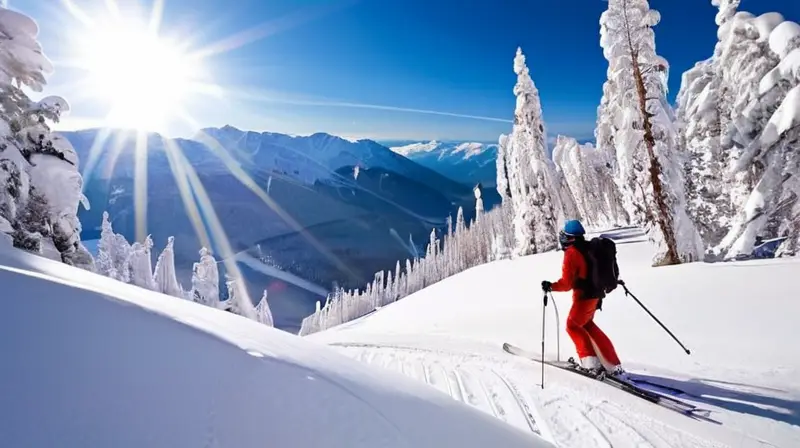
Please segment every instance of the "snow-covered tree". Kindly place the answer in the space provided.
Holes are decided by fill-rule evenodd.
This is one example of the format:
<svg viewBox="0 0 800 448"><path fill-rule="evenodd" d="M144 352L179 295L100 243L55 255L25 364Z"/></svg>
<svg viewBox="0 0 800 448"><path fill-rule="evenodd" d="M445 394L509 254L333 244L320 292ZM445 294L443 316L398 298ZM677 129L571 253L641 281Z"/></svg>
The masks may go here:
<svg viewBox="0 0 800 448"><path fill-rule="evenodd" d="M780 63L759 81L757 103L749 105L747 117L758 116L765 111L772 111L758 136L746 145L731 172L737 174L747 171L755 182L743 207L738 210L730 230L719 246L727 250L728 258L751 253L757 237L772 236L786 236L790 238L783 251L794 252L800 242L800 157L798 150L800 146L800 25L786 20L771 29L767 40L772 54L781 59Z"/></svg>
<svg viewBox="0 0 800 448"><path fill-rule="evenodd" d="M181 298L185 297L183 291L178 282L175 268L174 257L174 237L170 236L166 246L161 253L158 258L155 269L154 280L156 286L156 290L165 294Z"/></svg>
<svg viewBox="0 0 800 448"><path fill-rule="evenodd" d="M576 195L578 193L571 190L565 174L556 162L555 167L555 173L558 190L557 194L561 200L565 219L574 219L579 220L583 218L583 217L578 208Z"/></svg>
<svg viewBox="0 0 800 448"><path fill-rule="evenodd" d="M257 317L257 321L265 325L272 327L274 326L273 316L269 304L267 300L267 290L264 290L262 298L256 306L255 309Z"/></svg>
<svg viewBox="0 0 800 448"><path fill-rule="evenodd" d="M736 211L742 207L753 181L751 174L743 171L731 176L728 171L741 154L743 146L762 130L769 113L760 107L745 113L758 96L757 87L760 80L777 62L777 58L770 54L766 39L770 32L782 19L779 14L769 13L757 18L746 12L736 12L739 0L714 0L714 4L720 8L715 21L719 25L718 39L712 58L700 62L684 74L678 98L677 116L681 131L681 142L688 156L686 168L688 210L696 223L705 241L712 246L717 245L729 229Z"/></svg>
<svg viewBox="0 0 800 448"><path fill-rule="evenodd" d="M686 169L689 210L708 244L715 247L715 252L731 258L751 251L756 236L777 236L791 233L797 215L791 212L794 202L793 178L796 168L786 157L781 144L792 146L791 127L780 126L777 120L783 119L790 123L792 118L785 113L793 107L784 104L796 82L792 76L793 58L790 54L798 46L798 24L785 21L779 13L767 13L757 17L747 12L736 12L740 0L713 0L714 4L720 8L715 21L719 25L718 40L712 57L685 73L678 99L678 112L682 141L689 158ZM777 129L782 129L776 141L771 133ZM775 177L786 177L786 183Z"/></svg>
<svg viewBox="0 0 800 448"><path fill-rule="evenodd" d="M504 159L508 167L508 179L512 200L513 220L515 232L515 255L519 256L551 250L557 247L557 232L564 219L563 207L558 194L559 189L553 162L547 156L546 135L539 94L530 76L522 51L518 48L514 63L514 70L518 77L514 92L517 98L513 130L508 139Z"/></svg>
<svg viewBox="0 0 800 448"><path fill-rule="evenodd" d="M482 198L481 187L479 183L474 189L474 193L476 200L476 213L475 217L476 221L479 221L481 216L484 212L484 204Z"/></svg>
<svg viewBox="0 0 800 448"><path fill-rule="evenodd" d="M130 257L129 255L131 274L130 282L135 285L154 291L158 290L153 277L152 261L151 254L153 243L151 236L149 234L143 243L134 242L131 247Z"/></svg>
<svg viewBox="0 0 800 448"><path fill-rule="evenodd" d="M496 178L496 187L499 194L504 202L511 199L511 193L509 181L509 170L507 157L508 147L508 136L504 134L499 137L499 141L497 150L496 167L497 171Z"/></svg>
<svg viewBox="0 0 800 448"><path fill-rule="evenodd" d="M192 296L194 301L201 304L216 308L220 305L219 284L219 272L216 261L207 248L203 247L200 251L200 261L193 264L192 287Z"/></svg>
<svg viewBox="0 0 800 448"><path fill-rule="evenodd" d="M615 123L613 142L617 160L618 179L626 205L634 219L646 225L650 237L656 244L657 249L654 258L654 265L674 264L699 260L702 252L702 242L694 224L687 214L683 175L683 163L678 148L677 136L673 129L672 111L666 100L668 62L656 53L653 28L660 20L660 13L650 9L647 0L610 0L608 8L601 16L601 46L609 63L608 75L617 90L610 95L617 103L614 107L604 109L615 116L601 121Z"/></svg>
<svg viewBox="0 0 800 448"><path fill-rule="evenodd" d="M563 176L568 187L574 198L578 212L587 226L597 228L607 228L628 223L628 218L621 201L619 191L614 180L614 175L609 154L594 148L591 144L581 145L573 137L558 136L553 152L553 158Z"/></svg>
<svg viewBox="0 0 800 448"><path fill-rule="evenodd" d="M426 257L405 261L405 269L401 272L401 264L397 262L394 275L389 271L376 273L374 280L366 285L363 291L345 291L337 288L329 295L325 306L303 320L300 335L306 335L329 328L365 315L379 307L387 305L408 295L412 294L449 276L483 263L510 257L512 252L503 242L507 240L513 240L513 230L508 210L509 204L503 204L482 215L481 220L475 220L467 227L463 217L463 211L457 214L454 227L450 219L442 239L438 237L435 228L431 233Z"/></svg>
<svg viewBox="0 0 800 448"><path fill-rule="evenodd" d="M45 76L54 70L37 40L38 26L33 20L23 14L0 7L0 187L0 229L10 234L18 247L59 259L66 263L94 271L93 259L79 240L81 225L77 218L78 205L82 202L88 206L81 192L83 182L78 170L78 158L69 142L50 131L49 123L58 122L62 113L70 109L64 98L50 96L34 103L23 89L41 93L46 83Z"/></svg>
<svg viewBox="0 0 800 448"><path fill-rule="evenodd" d="M131 247L123 235L114 233L108 213L104 211L101 229L101 236L98 245L98 256L96 262L96 266L97 272L108 277L127 283L130 281L130 261Z"/></svg>

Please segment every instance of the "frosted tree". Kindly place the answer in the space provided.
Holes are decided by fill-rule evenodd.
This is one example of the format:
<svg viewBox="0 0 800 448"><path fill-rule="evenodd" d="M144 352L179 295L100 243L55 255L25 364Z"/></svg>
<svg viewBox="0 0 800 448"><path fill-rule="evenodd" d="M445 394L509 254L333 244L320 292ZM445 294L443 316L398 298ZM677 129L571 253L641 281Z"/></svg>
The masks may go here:
<svg viewBox="0 0 800 448"><path fill-rule="evenodd" d="M192 285L192 296L194 301L198 303L216 308L220 306L219 285L219 272L216 260L207 248L203 247L200 251L200 261L193 264Z"/></svg>
<svg viewBox="0 0 800 448"><path fill-rule="evenodd" d="M511 193L509 181L509 172L507 152L508 152L508 136L504 134L500 136L497 150L496 167L497 171L496 178L496 187L499 194L504 202L511 198Z"/></svg>
<svg viewBox="0 0 800 448"><path fill-rule="evenodd" d="M149 234L143 243L134 242L131 248L129 265L130 263L131 274L130 283L154 291L158 290L153 277L151 253L153 245L152 239Z"/></svg>
<svg viewBox="0 0 800 448"><path fill-rule="evenodd" d="M156 286L156 290L165 294L181 298L185 297L183 291L178 282L176 272L174 258L174 237L170 236L166 246L161 253L158 258L155 269L154 280Z"/></svg>
<svg viewBox="0 0 800 448"><path fill-rule="evenodd" d="M546 155L546 136L539 94L530 76L522 51L518 48L514 63L514 70L518 77L514 92L517 98L513 130L508 139L505 159L510 172L508 178L512 199L513 221L515 232L515 256L521 256L551 250L557 248L557 234L560 224L565 219L561 202L557 194L559 190L553 163Z"/></svg>
<svg viewBox="0 0 800 448"><path fill-rule="evenodd" d="M75 151L66 140L50 132L49 123L58 122L62 113L70 109L64 98L49 96L36 103L28 97L24 89L41 93L46 83L46 75L52 72L53 68L37 40L38 26L33 20L23 14L0 7L0 188L0 229L13 237L14 242L18 247L56 258L66 263L94 271L93 259L79 240L81 227L77 217L78 206L82 201L88 206L81 192L82 180L77 168L78 162Z"/></svg>
<svg viewBox="0 0 800 448"><path fill-rule="evenodd" d="M746 12L736 12L739 0L714 0L714 4L720 8L715 21L719 25L718 39L712 58L701 62L684 74L678 98L677 114L681 130L681 142L688 155L686 183L689 212L695 221L705 241L710 245L717 245L729 229L734 215L743 205L754 181L752 172L742 171L730 176L729 169L741 155L743 149L763 128L771 112L763 107L764 103L758 99L758 83L777 63L778 59L770 53L767 42L770 31L782 21L782 16L774 13L765 14L757 18ZM772 111L778 105L773 100Z"/></svg>
<svg viewBox="0 0 800 448"><path fill-rule="evenodd" d="M569 189L574 195L578 213L589 227L600 228L606 228L627 223L627 215L619 198L619 191L614 180L614 173L607 153L603 152L589 144L581 145L573 137L558 136L553 152L553 157L562 174Z"/></svg>
<svg viewBox="0 0 800 448"><path fill-rule="evenodd" d="M555 164L555 175L558 188L558 195L562 202L565 219L582 219L583 217L578 208L576 195L580 194L580 193L571 189L569 185L565 174L558 164Z"/></svg>
<svg viewBox="0 0 800 448"><path fill-rule="evenodd" d="M108 213L104 212L102 217L101 234L98 244L98 255L96 261L96 269L99 274L115 279L121 280L114 258L114 253L117 249L115 246L116 240L109 217Z"/></svg>
<svg viewBox="0 0 800 448"><path fill-rule="evenodd" d="M774 140L769 129L781 129L774 119L780 107L785 111L792 107L783 105L793 85L791 53L798 43L797 24L786 22L779 13L767 13L757 17L747 12L737 12L738 0L714 0L714 4L720 8L715 21L719 26L718 39L712 58L699 63L684 75L678 99L678 113L683 143L689 156L687 183L689 210L708 244L715 247L717 253L732 258L751 250L757 234L776 235L791 233L793 200L792 181L791 161L787 166L780 142L791 142L791 130L785 129L778 140ZM775 176L787 176L788 183L776 180ZM788 119L783 111L779 117Z"/></svg>
<svg viewBox="0 0 800 448"><path fill-rule="evenodd" d="M256 305L255 310L257 318L256 320L261 323L270 327L274 327L273 316L269 304L267 300L267 290L264 290L262 297L258 304Z"/></svg>
<svg viewBox="0 0 800 448"><path fill-rule="evenodd" d="M97 273L126 283L130 282L130 261L131 247L127 240L122 235L114 233L108 213L104 211L101 227L101 233L100 240L98 244L98 256L96 262Z"/></svg>
<svg viewBox="0 0 800 448"><path fill-rule="evenodd" d="M512 225L505 210L506 204L486 212L479 221L475 220L468 227L461 213L457 214L454 227L450 218L443 239L438 238L436 230L432 231L426 251L426 258L406 260L403 272L398 260L393 276L390 271L376 273L373 281L367 284L363 290L346 292L337 287L328 297L325 306L303 320L299 334L305 335L326 329L368 314L376 308L403 298L458 272L486 262L511 257L511 250L503 242L508 239L513 239Z"/></svg>
<svg viewBox="0 0 800 448"><path fill-rule="evenodd" d="M474 193L476 200L476 213L475 217L476 221L479 221L481 216L484 212L484 207L480 185L480 184L474 188Z"/></svg>
<svg viewBox="0 0 800 448"><path fill-rule="evenodd" d="M755 183L742 208L737 212L730 230L720 245L726 252L728 259L751 253L758 236L786 236L790 239L783 250L794 252L800 240L800 163L798 152L800 145L800 24L788 21L773 26L767 39L772 54L780 59L780 63L759 81L758 104L749 106L747 118L757 117L750 122L756 122L763 111L773 111L763 126L759 135L747 144L732 170L736 174L747 172L754 178ZM762 26L761 30L770 29Z"/></svg>
<svg viewBox="0 0 800 448"><path fill-rule="evenodd" d="M672 112L666 100L668 62L655 52L655 36L652 28L660 21L660 13L650 9L647 0L610 0L608 8L601 16L601 46L609 63L608 75L618 90L613 96L620 103L607 109L614 117L602 120L615 122L616 128L613 139L617 160L618 177L625 203L635 220L646 225L650 239L657 245L653 262L655 266L697 261L702 255L702 242L694 224L687 214L683 175L683 164L677 149L678 141L672 125Z"/></svg>

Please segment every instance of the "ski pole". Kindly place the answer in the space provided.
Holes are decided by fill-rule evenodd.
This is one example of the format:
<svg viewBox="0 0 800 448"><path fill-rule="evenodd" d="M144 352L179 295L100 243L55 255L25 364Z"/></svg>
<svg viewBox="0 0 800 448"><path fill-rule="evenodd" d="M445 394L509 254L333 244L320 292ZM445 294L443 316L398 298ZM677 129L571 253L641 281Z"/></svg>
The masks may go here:
<svg viewBox="0 0 800 448"><path fill-rule="evenodd" d="M555 312L557 333L556 331L557 349L557 361L561 362L560 361L560 318L558 309L556 301L553 299L552 292L549 292L553 305Z"/></svg>
<svg viewBox="0 0 800 448"><path fill-rule="evenodd" d="M548 296L546 291L543 298L542 321L542 330L541 353L541 367L542 385L542 389L544 389L545 353L545 328L546 318L545 311L547 306L548 300Z"/></svg>
<svg viewBox="0 0 800 448"><path fill-rule="evenodd" d="M691 355L690 350L686 348L676 336L642 303L634 294L632 294L623 281L620 280L619 283L624 289L626 295L634 299L640 307L641 307L671 336L681 347L685 351L687 355Z"/></svg>

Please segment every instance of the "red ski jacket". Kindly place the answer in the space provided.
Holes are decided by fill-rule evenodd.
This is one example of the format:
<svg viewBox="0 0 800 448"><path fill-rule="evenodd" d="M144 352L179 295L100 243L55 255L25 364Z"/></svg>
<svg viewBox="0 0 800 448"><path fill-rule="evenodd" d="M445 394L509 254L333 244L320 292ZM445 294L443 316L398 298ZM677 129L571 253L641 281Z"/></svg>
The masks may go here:
<svg viewBox="0 0 800 448"><path fill-rule="evenodd" d="M579 284L579 280L587 278L588 272L587 264L584 257L578 249L571 245L565 250L562 268L562 276L558 281L552 284L552 291L557 292L562 292L573 291L573 300L589 299L593 297L584 297L584 291L578 288Z"/></svg>

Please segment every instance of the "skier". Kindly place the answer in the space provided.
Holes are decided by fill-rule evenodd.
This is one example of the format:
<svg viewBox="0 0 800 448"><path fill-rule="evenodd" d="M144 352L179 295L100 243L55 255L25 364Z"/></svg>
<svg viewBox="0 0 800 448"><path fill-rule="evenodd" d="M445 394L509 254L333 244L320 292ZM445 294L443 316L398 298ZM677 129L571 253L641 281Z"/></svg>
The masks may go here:
<svg viewBox="0 0 800 448"><path fill-rule="evenodd" d="M559 232L559 240L564 252L564 258L561 279L554 283L543 281L541 286L545 292L562 292L573 291L573 302L567 320L566 329L576 348L581 366L595 374L599 374L605 371L614 376L624 376L624 371L611 341L606 335L593 321L596 310L605 293L601 290L592 286L589 280L589 271L586 255L587 242L584 237L585 231L581 223L575 219L565 223L564 229ZM606 370L595 351L595 346L600 355L611 368Z"/></svg>

